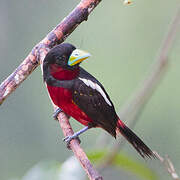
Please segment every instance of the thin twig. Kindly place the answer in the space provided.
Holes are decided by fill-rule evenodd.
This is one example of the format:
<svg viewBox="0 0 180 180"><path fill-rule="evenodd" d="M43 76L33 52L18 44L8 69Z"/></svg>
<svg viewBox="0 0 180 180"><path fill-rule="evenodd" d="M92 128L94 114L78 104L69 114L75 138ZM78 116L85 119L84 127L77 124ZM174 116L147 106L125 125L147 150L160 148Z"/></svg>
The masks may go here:
<svg viewBox="0 0 180 180"><path fill-rule="evenodd" d="M163 165L165 169L171 176L174 180L180 180L180 179L177 173L176 172L176 171L172 162L168 156L169 155L164 156L166 157L164 158L161 156L156 152L153 153L156 155L156 156L160 161Z"/></svg>
<svg viewBox="0 0 180 180"><path fill-rule="evenodd" d="M75 29L80 23L86 20L94 8L98 5L101 0L82 0L70 14L59 24L40 42L36 45L22 63L18 67L6 80L1 83L0 88L0 106L6 98L23 82L44 59L48 51L53 47L58 44L63 42ZM86 172L88 176L91 180L101 180L103 179L93 167L84 152L80 147L77 140L72 140L70 146L76 156ZM58 117L61 126L65 135L72 135L73 132L69 123L67 116L62 112Z"/></svg>
<svg viewBox="0 0 180 180"><path fill-rule="evenodd" d="M180 8L178 8L178 10L171 25L170 24L169 30L163 42L158 55L155 62L151 67L151 71L142 83L140 87L123 107L119 114L120 114L121 119L126 119L129 127L133 128L136 123L141 112L147 102L151 96L153 92L159 83L167 67L168 63L168 55L171 48L174 42L175 36L177 31L179 27L180 19ZM123 146L125 144L125 140L121 136L118 141L118 142L113 145L110 149L111 149L111 151L106 158L105 162L103 163L102 167L105 167L112 163L116 155Z"/></svg>
<svg viewBox="0 0 180 180"><path fill-rule="evenodd" d="M6 98L22 83L43 60L49 49L60 43L62 43L75 29L79 24L87 19L89 15L92 11L98 4L101 0L82 0L76 7L67 17L63 19L61 23L56 26L43 40L36 45L25 59L11 75L5 80L1 83L0 88L0 106Z"/></svg>
<svg viewBox="0 0 180 180"><path fill-rule="evenodd" d="M76 139L72 139L70 142L70 147L79 161L82 167L83 167L87 174L90 180L103 180L102 175L101 177L95 169L94 169L87 156L81 147L80 148L79 141ZM65 114L64 113L60 113L58 116L58 118L59 122L64 134L64 136L70 136L74 133L69 122L69 120Z"/></svg>

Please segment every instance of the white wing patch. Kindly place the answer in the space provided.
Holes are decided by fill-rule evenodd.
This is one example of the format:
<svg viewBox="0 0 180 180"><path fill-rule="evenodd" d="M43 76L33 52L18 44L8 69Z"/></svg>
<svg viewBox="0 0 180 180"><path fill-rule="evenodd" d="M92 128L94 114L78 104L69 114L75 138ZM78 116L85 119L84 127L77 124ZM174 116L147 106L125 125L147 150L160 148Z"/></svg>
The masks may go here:
<svg viewBox="0 0 180 180"><path fill-rule="evenodd" d="M82 78L78 78L85 83L85 84L93 89L95 89L101 94L108 105L112 106L110 101L108 99L106 95L102 89L98 84L93 82L90 80L89 80Z"/></svg>

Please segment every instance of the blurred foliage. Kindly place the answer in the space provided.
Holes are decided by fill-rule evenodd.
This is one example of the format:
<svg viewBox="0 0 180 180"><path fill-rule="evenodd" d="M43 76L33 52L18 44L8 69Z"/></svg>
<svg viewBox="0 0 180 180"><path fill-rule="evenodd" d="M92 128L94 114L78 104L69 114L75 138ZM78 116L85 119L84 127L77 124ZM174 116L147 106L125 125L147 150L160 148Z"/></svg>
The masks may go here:
<svg viewBox="0 0 180 180"><path fill-rule="evenodd" d="M86 22L79 26L78 29L66 40L80 48L88 51L94 56L82 65L82 66L99 79L105 87L115 105L117 112L136 88L140 81L145 77L150 66L152 64L173 17L179 5L179 0L163 1L165 0L153 0L149 1L139 0L134 0L132 4L128 6L124 6L122 0L103 0L98 6ZM55 159L60 162L64 162L70 154L61 140L63 136L57 122L53 121L52 114L53 110L42 80L40 68L38 68L3 104L0 108L1 119L0 124L0 180L6 180L12 177L20 177L36 163L49 159ZM13 1L1 0L0 7L0 81L3 81L22 61L27 55L34 45L38 42L72 10L79 1L75 0L59 0L47 1L49 0ZM153 96L144 109L139 122L136 126L135 131L152 149L157 151L161 154L168 154L172 160L180 175L180 143L176 140L180 138L179 124L180 114L179 115L180 101L179 95L180 89L179 83L180 75L179 69L180 63L179 59L180 55L180 34L179 30L171 52L169 55L170 62L168 71ZM93 147L95 138L102 131L99 129L92 129L81 137L82 146L88 150ZM123 179L134 180L138 178L125 174L119 170L110 169L103 173L104 177L112 180L119 179L119 173ZM157 161L148 161L147 166L158 172L161 180L171 180L170 176L166 173ZM127 144L124 150L133 156L138 157L137 153ZM72 121L73 128L76 130L82 127L76 121Z"/></svg>
<svg viewBox="0 0 180 180"><path fill-rule="evenodd" d="M71 180L84 180L86 176L84 172L76 158L73 156L69 158L61 165L59 163L55 161L47 161L41 162L39 163L29 170L21 180L66 180L64 179Z"/></svg>
<svg viewBox="0 0 180 180"><path fill-rule="evenodd" d="M41 162L37 164L29 170L26 174L21 180L54 180L58 179L59 174L61 170L61 167L59 162L53 161L47 161L45 162Z"/></svg>
<svg viewBox="0 0 180 180"><path fill-rule="evenodd" d="M121 168L129 172L130 172L139 177L142 179L151 180L156 180L158 179L155 173L156 172L154 172L148 168L145 164L131 158L130 156L123 153L120 153L116 155L112 163L112 165L118 168ZM99 163L103 163L102 160L102 159L106 157L107 153L105 150L100 150L102 151L95 151L88 154L88 157L94 162L98 163L99 160Z"/></svg>
<svg viewBox="0 0 180 180"><path fill-rule="evenodd" d="M21 180L66 180L64 179L73 180L85 180L86 176L84 171L77 160L74 156L73 156L69 158L61 165L56 161L49 161L41 162L32 167L24 176ZM128 156L122 153L120 153L116 155L115 159L112 163L113 167L123 169L142 179L147 180L156 180L158 179L154 172L147 167L144 163L139 162ZM106 157L107 153L104 149L103 151L97 150L99 151L93 151L88 153L88 156L90 160L94 163L99 164L97 163L102 163L102 159Z"/></svg>

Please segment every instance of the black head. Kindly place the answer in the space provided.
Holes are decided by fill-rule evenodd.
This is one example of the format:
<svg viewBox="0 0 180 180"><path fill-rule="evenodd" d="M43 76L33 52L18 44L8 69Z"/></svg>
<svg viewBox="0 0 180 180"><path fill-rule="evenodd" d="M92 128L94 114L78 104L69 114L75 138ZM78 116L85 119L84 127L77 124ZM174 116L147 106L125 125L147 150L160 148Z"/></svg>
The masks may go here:
<svg viewBox="0 0 180 180"><path fill-rule="evenodd" d="M64 69L71 70L72 70L76 69L83 60L87 59L90 55L90 54L84 51L77 49L76 48L76 47L71 44L67 43L64 43L60 44L51 49L47 54L43 62L43 74L44 80L45 80L51 76L50 74L50 70L49 66L55 64L59 66Z"/></svg>
<svg viewBox="0 0 180 180"><path fill-rule="evenodd" d="M76 48L76 47L68 43L64 43L59 45L58 45L51 49L46 56L43 62L43 64L48 64L48 65L52 64L56 64L66 69L67 67L69 70L70 66L68 66L68 62L69 58L72 53Z"/></svg>
<svg viewBox="0 0 180 180"><path fill-rule="evenodd" d="M56 64L65 69L75 69L83 60L87 59L90 55L90 54L81 50L77 49L76 48L76 47L71 44L67 43L64 43L60 44L51 49L46 56L43 63L43 66L48 64L48 65L52 64Z"/></svg>

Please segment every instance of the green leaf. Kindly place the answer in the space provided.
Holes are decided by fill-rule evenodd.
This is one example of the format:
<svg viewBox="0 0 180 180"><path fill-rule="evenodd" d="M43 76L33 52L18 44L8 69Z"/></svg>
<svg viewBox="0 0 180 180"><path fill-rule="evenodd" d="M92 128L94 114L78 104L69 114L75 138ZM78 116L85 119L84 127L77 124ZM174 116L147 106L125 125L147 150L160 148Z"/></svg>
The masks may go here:
<svg viewBox="0 0 180 180"><path fill-rule="evenodd" d="M147 166L140 162L135 160L128 155L128 156L122 153L120 153L116 155L112 164L113 165L116 167L123 169L136 175L142 179L151 180L156 180L158 179L156 174L150 169ZM95 162L96 163L104 158L107 154L107 152L103 150L104 151L97 151L89 153L88 155L91 161Z"/></svg>
<svg viewBox="0 0 180 180"><path fill-rule="evenodd" d="M128 156L123 154L118 154L115 159L113 163L115 165L119 167L122 167L127 170L132 172L137 175L138 175L143 178L149 180L156 180L157 178L157 177L153 171L148 168L148 167L141 163L137 161L136 161Z"/></svg>

